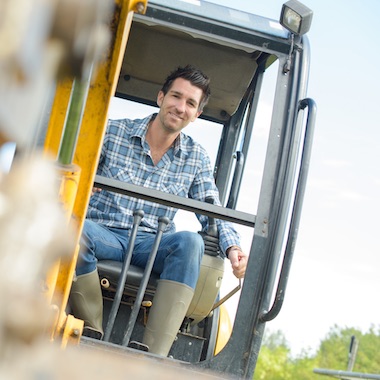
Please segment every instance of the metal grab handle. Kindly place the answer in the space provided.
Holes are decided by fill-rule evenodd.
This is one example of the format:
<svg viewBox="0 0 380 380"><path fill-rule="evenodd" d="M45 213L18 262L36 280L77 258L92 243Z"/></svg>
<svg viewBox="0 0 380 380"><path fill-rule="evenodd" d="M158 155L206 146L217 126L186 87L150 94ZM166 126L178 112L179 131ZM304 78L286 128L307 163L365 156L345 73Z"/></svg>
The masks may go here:
<svg viewBox="0 0 380 380"><path fill-rule="evenodd" d="M244 158L244 153L240 151L236 151L235 153L236 157L236 164L231 186L230 191L229 198L226 207L234 209L236 206L239 191L243 173L245 159Z"/></svg>
<svg viewBox="0 0 380 380"><path fill-rule="evenodd" d="M144 215L144 210L135 210L133 214L134 218L132 231L128 246L128 249L125 256L121 273L118 283L114 299L107 323L103 340L107 342L109 341L118 311L120 306L121 300L125 285L127 277L127 273L129 268L136 237L138 228Z"/></svg>
<svg viewBox="0 0 380 380"><path fill-rule="evenodd" d="M311 98L307 98L300 101L298 105L298 112L308 107L308 112L304 136L304 144L300 164L299 175L296 189L292 214L290 222L289 232L282 265L275 297L273 304L269 311L264 311L259 318L260 322L267 322L274 319L279 313L282 307L283 303L292 260L299 227L302 205L305 191L310 160L316 113L316 103Z"/></svg>
<svg viewBox="0 0 380 380"><path fill-rule="evenodd" d="M241 279L239 279L239 284L231 291L221 299L213 305L211 311L215 309L221 305L229 299L241 289Z"/></svg>
<svg viewBox="0 0 380 380"><path fill-rule="evenodd" d="M138 314L149 279L153 266L161 239L164 231L166 227L170 222L169 217L160 217L158 220L158 228L155 240L145 268L142 280L139 288L136 297L128 322L127 329L123 339L122 346L128 346L137 318Z"/></svg>

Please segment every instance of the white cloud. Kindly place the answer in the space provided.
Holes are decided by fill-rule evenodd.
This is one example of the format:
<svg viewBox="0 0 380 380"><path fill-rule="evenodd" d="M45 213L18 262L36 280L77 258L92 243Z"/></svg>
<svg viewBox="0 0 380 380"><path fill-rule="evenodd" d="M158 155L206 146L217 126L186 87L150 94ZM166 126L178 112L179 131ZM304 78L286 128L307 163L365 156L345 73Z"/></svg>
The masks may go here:
<svg viewBox="0 0 380 380"><path fill-rule="evenodd" d="M338 168L349 167L350 165L350 164L347 160L335 159L328 159L323 161L323 164L329 167L334 168Z"/></svg>
<svg viewBox="0 0 380 380"><path fill-rule="evenodd" d="M363 201L367 199L368 198L359 193L354 191L344 190L346 191L337 192L336 194L337 198L343 201L349 200L350 201Z"/></svg>

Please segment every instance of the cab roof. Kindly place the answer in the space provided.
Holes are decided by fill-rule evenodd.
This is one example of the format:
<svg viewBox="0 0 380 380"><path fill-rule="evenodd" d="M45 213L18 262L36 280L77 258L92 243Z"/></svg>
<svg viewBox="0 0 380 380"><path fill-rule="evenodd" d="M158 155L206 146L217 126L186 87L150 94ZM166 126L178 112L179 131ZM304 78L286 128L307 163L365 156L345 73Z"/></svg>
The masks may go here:
<svg viewBox="0 0 380 380"><path fill-rule="evenodd" d="M191 64L201 69L211 80L211 98L203 113L203 117L216 121L223 122L227 120L235 113L251 82L261 60L265 59L268 65L275 60L277 54L287 53L289 49L288 34L277 21L272 20L203 1L193 0L180 1L160 0L159 4L150 0L145 15L135 15L133 21L117 88L117 96L142 102L148 104L155 105L157 95L167 75L177 67Z"/></svg>

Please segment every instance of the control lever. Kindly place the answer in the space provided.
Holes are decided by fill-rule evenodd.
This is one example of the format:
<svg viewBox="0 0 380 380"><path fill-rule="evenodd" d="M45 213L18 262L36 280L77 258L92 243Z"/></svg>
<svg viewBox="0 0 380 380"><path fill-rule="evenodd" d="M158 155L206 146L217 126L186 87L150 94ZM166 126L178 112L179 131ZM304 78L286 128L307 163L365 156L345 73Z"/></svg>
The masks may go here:
<svg viewBox="0 0 380 380"><path fill-rule="evenodd" d="M167 226L170 222L169 218L164 216L158 219L158 227L156 237L144 271L143 277L132 309L130 317L128 321L127 329L122 343L123 346L128 346L131 337L137 318L138 314L149 279L153 266L161 239L163 233Z"/></svg>
<svg viewBox="0 0 380 380"><path fill-rule="evenodd" d="M127 273L129 268L136 237L138 228L144 215L144 210L135 210L133 214L134 218L132 231L127 251L125 256L121 273L118 283L114 299L108 320L104 335L103 340L108 342L110 338L111 334L120 305L122 296L124 289L127 277Z"/></svg>
<svg viewBox="0 0 380 380"><path fill-rule="evenodd" d="M204 241L205 248L205 252L204 253L211 256L220 256L220 252L218 232L217 225L215 218L211 217L208 217L208 226L207 231L204 232L200 232L201 235ZM211 197L206 197L206 200L205 198L206 203L213 204L213 198Z"/></svg>

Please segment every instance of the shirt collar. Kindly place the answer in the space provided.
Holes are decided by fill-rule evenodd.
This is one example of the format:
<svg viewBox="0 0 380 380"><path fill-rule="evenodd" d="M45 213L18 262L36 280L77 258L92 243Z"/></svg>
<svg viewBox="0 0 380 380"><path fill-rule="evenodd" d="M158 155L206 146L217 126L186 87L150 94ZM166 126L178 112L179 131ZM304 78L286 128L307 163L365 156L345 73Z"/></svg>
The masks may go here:
<svg viewBox="0 0 380 380"><path fill-rule="evenodd" d="M137 137L141 139L142 146L144 146L145 141L146 137L146 133L150 122L154 120L158 113L154 113L141 120L141 122L137 124L136 128L134 128L134 132L131 135L131 137ZM174 142L173 147L173 151L174 155L181 154L188 155L188 150L186 144L184 143L185 135L181 132L178 136Z"/></svg>
<svg viewBox="0 0 380 380"><path fill-rule="evenodd" d="M138 137L141 139L142 145L144 144L146 136L146 134L149 124L157 115L157 113L150 115L147 117L141 120L140 122L136 123L136 125L134 129L134 131L131 135L131 137Z"/></svg>

